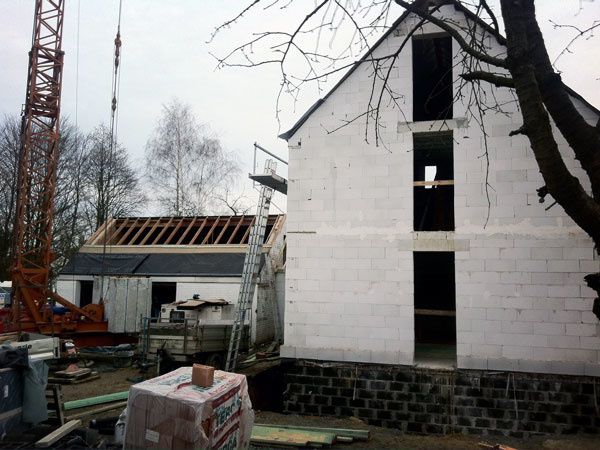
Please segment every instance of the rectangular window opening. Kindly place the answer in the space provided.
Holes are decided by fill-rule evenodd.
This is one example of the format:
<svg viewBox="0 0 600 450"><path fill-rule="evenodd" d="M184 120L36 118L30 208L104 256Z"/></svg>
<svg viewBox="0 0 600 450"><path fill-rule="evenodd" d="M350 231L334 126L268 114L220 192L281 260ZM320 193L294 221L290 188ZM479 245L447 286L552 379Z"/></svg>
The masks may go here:
<svg viewBox="0 0 600 450"><path fill-rule="evenodd" d="M456 297L455 274L455 252L414 252L414 310L415 332L415 362L418 364L447 366L456 364Z"/></svg>
<svg viewBox="0 0 600 450"><path fill-rule="evenodd" d="M413 157L414 163L414 180L413 184L414 196L413 219L415 231L453 231L455 226L454 219L453 141L453 136L451 132L417 133L413 134L414 153Z"/></svg>
<svg viewBox="0 0 600 450"><path fill-rule="evenodd" d="M450 36L436 37L421 36L413 38L412 42L413 58L413 121L428 121L449 119L453 117L452 59L452 40Z"/></svg>

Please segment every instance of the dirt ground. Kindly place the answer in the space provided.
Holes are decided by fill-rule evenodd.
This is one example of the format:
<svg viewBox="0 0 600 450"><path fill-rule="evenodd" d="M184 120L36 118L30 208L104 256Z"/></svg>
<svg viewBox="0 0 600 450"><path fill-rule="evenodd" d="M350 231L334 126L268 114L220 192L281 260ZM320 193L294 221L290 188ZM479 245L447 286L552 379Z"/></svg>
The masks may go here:
<svg viewBox="0 0 600 450"><path fill-rule="evenodd" d="M370 426L356 418L318 417L310 416L288 415L263 411L256 411L255 423L268 424L280 424L304 426L362 429L370 429L370 439L366 442L355 442L351 444L336 444L335 447L342 448L357 449L361 448L380 449L423 450L427 449L452 450L482 450L478 444L482 442L493 445L501 444L521 450L545 449L550 450L597 450L600 446L600 438L589 436L573 436L565 438L560 437L550 438L515 439L499 437L484 437L459 435L437 436L405 435L396 430Z"/></svg>
<svg viewBox="0 0 600 450"><path fill-rule="evenodd" d="M482 442L490 444L502 444L521 450L545 449L550 450L596 450L600 448L600 438L596 436L540 437L525 439L516 439L500 437L485 437L460 435L436 436L404 435L396 430L370 426L355 418L321 417L290 415L266 411L255 411L256 417L255 422L263 424L282 424L304 426L367 429L371 431L370 440L366 442L357 442L350 444L335 444L337 448L345 447L352 449L364 448L379 449L423 450L428 449L453 450L459 450L482 449L478 444ZM62 387L63 400L67 401L128 390L132 383L128 378L140 377L139 370L134 368L125 368L100 373L100 379L77 385L66 385ZM116 411L89 418L109 417L118 415L121 411ZM81 409L75 412L86 411Z"/></svg>

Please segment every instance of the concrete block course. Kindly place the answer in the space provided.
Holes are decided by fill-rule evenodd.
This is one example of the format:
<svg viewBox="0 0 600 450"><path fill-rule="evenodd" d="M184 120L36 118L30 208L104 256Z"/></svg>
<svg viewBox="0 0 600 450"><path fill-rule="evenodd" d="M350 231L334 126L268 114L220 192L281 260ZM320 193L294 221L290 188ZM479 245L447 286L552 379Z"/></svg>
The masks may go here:
<svg viewBox="0 0 600 450"><path fill-rule="evenodd" d="M356 417L372 425L398 429L406 433L500 435L524 438L532 436L581 433L596 434L600 433L600 414L597 408L600 398L596 379L583 376L553 376L517 372L501 373L482 370L443 371L402 366L384 366L368 364L319 363L307 360L297 360L284 365L287 396L284 401L284 412L302 414ZM523 367L544 368L546 363L526 362ZM520 348L506 348L507 352L521 353ZM360 359L361 353L349 355L353 360Z"/></svg>

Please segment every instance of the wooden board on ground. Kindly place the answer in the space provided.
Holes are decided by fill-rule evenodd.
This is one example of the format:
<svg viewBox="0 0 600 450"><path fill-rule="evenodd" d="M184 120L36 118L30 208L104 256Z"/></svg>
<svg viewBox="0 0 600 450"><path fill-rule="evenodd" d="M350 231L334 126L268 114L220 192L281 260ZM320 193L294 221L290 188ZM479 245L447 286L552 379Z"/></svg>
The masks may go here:
<svg viewBox="0 0 600 450"><path fill-rule="evenodd" d="M88 375L84 377L80 378L65 378L49 377L48 380L49 383L52 383L64 385L71 385L85 383L90 381L99 379L100 375L96 372L93 372Z"/></svg>
<svg viewBox="0 0 600 450"><path fill-rule="evenodd" d="M87 368L78 368L80 369L68 371L70 370L64 370L55 372L54 374L56 377L65 378L78 378L83 377L88 375L92 372L91 369Z"/></svg>
<svg viewBox="0 0 600 450"><path fill-rule="evenodd" d="M46 448L51 446L57 441L82 425L81 420L71 420L60 427L51 433L39 440L35 443L35 447L40 448Z"/></svg>
<svg viewBox="0 0 600 450"><path fill-rule="evenodd" d="M255 425L252 430L251 443L257 445L273 445L299 447L312 447L319 448L325 446L331 446L335 440L335 434L289 428L285 428L272 426L265 426Z"/></svg>
<svg viewBox="0 0 600 450"><path fill-rule="evenodd" d="M285 425L263 424L255 424L255 426L259 426L273 428L280 428L300 430L306 430L324 433L333 433L339 440L339 437L349 437L355 440L361 440L365 441L369 439L370 435L370 431L365 429L357 429L335 428L309 427L305 426Z"/></svg>

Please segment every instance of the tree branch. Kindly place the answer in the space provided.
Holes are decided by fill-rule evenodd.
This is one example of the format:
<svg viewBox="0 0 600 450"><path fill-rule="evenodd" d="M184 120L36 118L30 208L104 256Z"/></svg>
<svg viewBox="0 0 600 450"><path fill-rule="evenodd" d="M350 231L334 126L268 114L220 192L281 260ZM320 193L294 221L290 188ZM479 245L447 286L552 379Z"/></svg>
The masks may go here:
<svg viewBox="0 0 600 450"><path fill-rule="evenodd" d="M393 0L400 6L422 18L423 18L437 26L451 35L465 52L483 62L497 67L506 68L506 60L501 58L493 57L476 49L469 45L463 37L457 30L442 19L436 17L420 7L402 0Z"/></svg>
<svg viewBox="0 0 600 450"><path fill-rule="evenodd" d="M504 76L493 74L489 72L481 71L474 71L461 74L459 76L465 80L470 81L479 80L488 82L498 87L503 87L514 88L514 83L512 78Z"/></svg>

